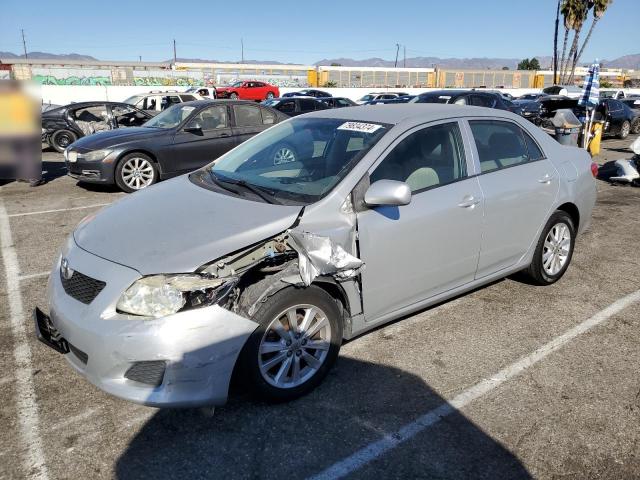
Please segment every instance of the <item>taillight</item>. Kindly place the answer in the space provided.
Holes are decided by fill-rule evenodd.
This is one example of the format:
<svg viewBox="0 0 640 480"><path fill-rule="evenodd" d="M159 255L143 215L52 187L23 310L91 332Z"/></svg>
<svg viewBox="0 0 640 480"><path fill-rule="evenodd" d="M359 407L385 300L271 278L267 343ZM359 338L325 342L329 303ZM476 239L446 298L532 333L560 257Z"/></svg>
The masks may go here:
<svg viewBox="0 0 640 480"><path fill-rule="evenodd" d="M591 172L594 178L597 178L599 169L598 164L594 162L592 162L591 165Z"/></svg>

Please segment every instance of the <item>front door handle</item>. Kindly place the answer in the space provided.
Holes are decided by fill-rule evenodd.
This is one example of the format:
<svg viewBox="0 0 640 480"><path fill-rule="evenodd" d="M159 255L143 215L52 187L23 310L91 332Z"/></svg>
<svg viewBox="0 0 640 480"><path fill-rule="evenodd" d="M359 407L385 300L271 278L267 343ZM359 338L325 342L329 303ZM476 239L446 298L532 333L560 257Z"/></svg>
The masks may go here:
<svg viewBox="0 0 640 480"><path fill-rule="evenodd" d="M467 195L463 198L462 202L458 204L459 207L464 208L472 208L476 205L480 203L480 200L471 195Z"/></svg>
<svg viewBox="0 0 640 480"><path fill-rule="evenodd" d="M538 180L539 183L550 184L553 177L551 176L552 175L546 174Z"/></svg>
<svg viewBox="0 0 640 480"><path fill-rule="evenodd" d="M228 133L221 133L219 136L219 138L224 138L229 137L232 135Z"/></svg>

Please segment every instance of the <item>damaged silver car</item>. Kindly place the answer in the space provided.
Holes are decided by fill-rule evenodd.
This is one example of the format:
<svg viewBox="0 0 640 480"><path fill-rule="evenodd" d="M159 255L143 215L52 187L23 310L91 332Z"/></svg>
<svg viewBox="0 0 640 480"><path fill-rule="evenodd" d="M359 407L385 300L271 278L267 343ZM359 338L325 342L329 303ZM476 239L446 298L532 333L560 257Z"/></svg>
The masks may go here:
<svg viewBox="0 0 640 480"><path fill-rule="evenodd" d="M288 120L250 139L206 167L122 199L80 223L56 260L48 285L49 314L37 309L34 316L38 338L65 356L74 369L104 391L138 403L157 406L219 405L225 403L232 374L265 400L284 401L303 395L318 385L336 360L342 342L380 325L523 269L538 284L552 284L564 274L571 260L576 235L588 227L596 193L590 158L582 149L563 147L524 119L508 112L482 108L427 104L360 107L322 111Z"/></svg>

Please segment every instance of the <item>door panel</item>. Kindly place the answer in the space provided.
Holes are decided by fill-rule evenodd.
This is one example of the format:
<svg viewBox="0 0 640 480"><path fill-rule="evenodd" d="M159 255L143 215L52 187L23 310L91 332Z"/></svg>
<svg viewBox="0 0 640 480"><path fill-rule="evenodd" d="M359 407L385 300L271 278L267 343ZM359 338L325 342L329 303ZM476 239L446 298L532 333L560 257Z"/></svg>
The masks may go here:
<svg viewBox="0 0 640 480"><path fill-rule="evenodd" d="M398 207L378 207L358 213L358 222L360 254L366 266L362 274L365 318L367 322L389 313L472 281L477 266L482 222L482 204L466 207L458 206L471 196L476 199L482 198L476 177L468 179L414 195L409 205Z"/></svg>
<svg viewBox="0 0 640 480"><path fill-rule="evenodd" d="M484 220L480 256L476 278L480 278L514 265L518 262L537 238L538 231L545 221L554 203L559 190L559 175L551 161L545 158L539 159L542 154L538 148L528 147L523 130L517 124L506 121L486 119L468 121L474 138L478 160L477 168L481 173L478 178L484 199Z"/></svg>
<svg viewBox="0 0 640 480"><path fill-rule="evenodd" d="M227 106L215 106L204 110L200 112L187 122L186 127L198 124L202 127L202 133L185 132L184 127L176 133L172 150L171 161L166 173L172 173L195 170L211 162L234 147L237 142L230 127Z"/></svg>
<svg viewBox="0 0 640 480"><path fill-rule="evenodd" d="M384 315L469 282L473 280L479 256L482 221L482 195L477 178L467 176L467 163L460 130L457 121L416 129L397 143L390 152L370 174L370 181L386 180L404 181L412 189L413 197L408 205L397 207L373 207L357 213L360 256L366 265L362 273L364 308L366 322L375 321Z"/></svg>

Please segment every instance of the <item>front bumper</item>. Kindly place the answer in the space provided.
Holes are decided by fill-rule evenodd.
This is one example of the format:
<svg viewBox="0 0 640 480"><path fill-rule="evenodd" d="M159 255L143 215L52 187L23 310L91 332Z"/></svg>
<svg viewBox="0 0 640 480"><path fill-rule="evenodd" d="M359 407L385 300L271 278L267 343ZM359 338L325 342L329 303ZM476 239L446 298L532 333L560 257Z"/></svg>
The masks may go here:
<svg viewBox="0 0 640 480"><path fill-rule="evenodd" d="M216 305L177 313L163 318L145 320L116 312L115 305L121 293L140 276L137 271L103 259L78 248L70 239L73 246L63 253L71 268L86 275L105 281L106 285L90 304L86 305L66 294L59 273L60 257L55 265L49 280L48 291L50 318L56 340L68 345L69 352L64 355L74 369L97 387L117 397L141 404L159 407L188 407L204 405L220 405L226 402L229 384L236 360L247 339L258 325L251 321ZM156 385L130 379L130 370L134 367L163 364L164 368Z"/></svg>
<svg viewBox="0 0 640 480"><path fill-rule="evenodd" d="M92 162L80 160L73 162L65 161L68 174L71 177L84 182L96 183L113 184L114 182L114 163L105 163L102 161L92 161Z"/></svg>

